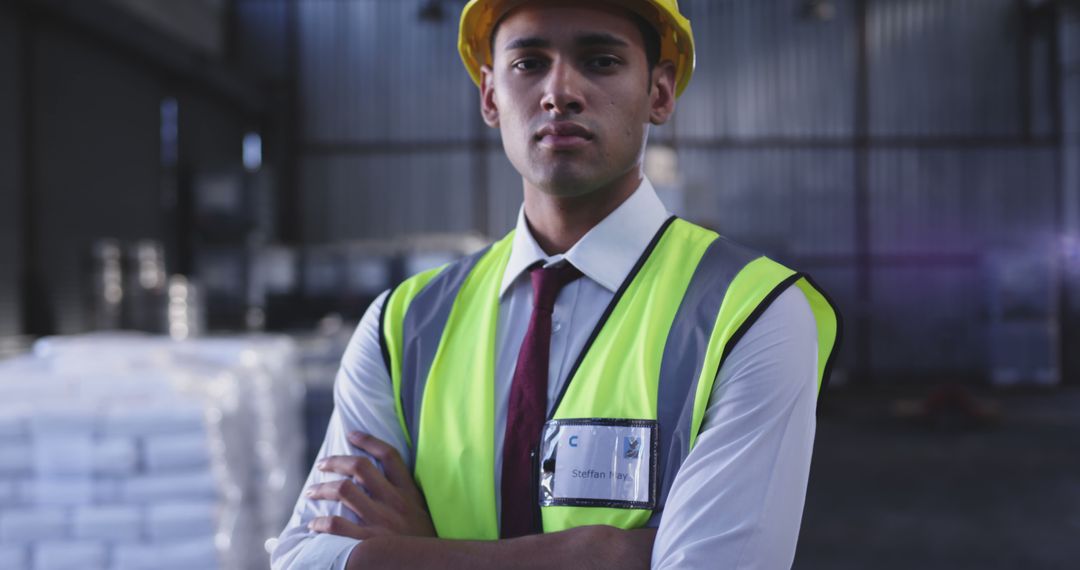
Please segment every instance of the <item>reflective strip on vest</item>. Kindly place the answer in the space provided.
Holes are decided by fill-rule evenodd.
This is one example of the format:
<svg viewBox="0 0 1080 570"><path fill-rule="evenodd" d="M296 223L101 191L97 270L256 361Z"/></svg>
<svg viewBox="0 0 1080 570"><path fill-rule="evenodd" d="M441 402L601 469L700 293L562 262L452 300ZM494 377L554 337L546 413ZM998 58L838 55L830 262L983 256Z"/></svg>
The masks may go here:
<svg viewBox="0 0 1080 570"><path fill-rule="evenodd" d="M445 300L456 298L462 285L476 263L490 248L486 248L447 267L431 271L422 282L419 291L413 288L407 289L415 292L404 315L401 338L406 340L401 352L405 357L400 362L400 374L394 378L395 393L400 419L410 445L414 446L418 436L415 418L419 417L420 405L433 359L453 305ZM412 380L406 386L401 383L402 377Z"/></svg>
<svg viewBox="0 0 1080 570"><path fill-rule="evenodd" d="M408 424L408 417L404 412L402 394L402 365L404 350L403 344L412 344L413 341L407 341L401 329L402 317L414 299L445 267L441 267L418 274L407 280L393 290L384 303L380 324L383 353L388 371L392 381L396 412L400 424L409 446L413 445Z"/></svg>
<svg viewBox="0 0 1080 570"><path fill-rule="evenodd" d="M658 419L660 444L659 502L656 510L555 506L541 508L545 533L594 523L625 528L640 528L661 512L675 476L696 441L713 386L724 359L745 332L778 295L795 283L809 300L819 331L818 388L827 376L839 332L839 319L825 296L807 278L693 224L674 218L661 229L613 299L587 342L552 409L551 418ZM441 538L496 539L498 535L494 477L494 352L499 288L512 246L512 233L487 250L406 281L391 294L384 309L383 334L400 423L409 440L414 460L414 476L425 494L435 527Z"/></svg>
<svg viewBox="0 0 1080 570"><path fill-rule="evenodd" d="M758 256L721 236L712 242L698 266L668 335L661 370L661 395L658 401L658 418L666 455L662 458L660 480L660 505L665 504L674 477L691 448L693 421L698 384L702 379L705 362L701 355L706 347L707 338L702 332L712 330L720 313L721 305L729 286L741 269Z"/></svg>

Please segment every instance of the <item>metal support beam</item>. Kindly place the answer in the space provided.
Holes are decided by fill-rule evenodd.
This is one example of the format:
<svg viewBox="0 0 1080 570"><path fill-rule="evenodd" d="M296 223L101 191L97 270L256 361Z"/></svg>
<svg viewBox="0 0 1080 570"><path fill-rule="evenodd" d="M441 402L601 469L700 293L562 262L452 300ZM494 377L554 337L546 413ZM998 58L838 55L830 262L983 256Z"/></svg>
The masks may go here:
<svg viewBox="0 0 1080 570"><path fill-rule="evenodd" d="M855 276L855 314L846 317L854 322L857 334L848 336L848 350L855 350L853 384L865 386L871 382L872 354L872 327L871 308L873 303L870 216L870 156L869 99L868 0L856 0L855 5L856 54L854 131L856 141L853 177L854 246L856 258Z"/></svg>
<svg viewBox="0 0 1080 570"><path fill-rule="evenodd" d="M36 64L37 42L39 22L37 14L27 10L20 10L18 17L19 98L17 104L18 108L21 161L19 187L21 191L21 251L20 264L22 333L32 336L42 336L54 333L56 324L51 312L47 286L42 277L40 247L37 231L37 223L39 212L37 196L37 147L35 118L37 113L36 87L37 83Z"/></svg>
<svg viewBox="0 0 1080 570"><path fill-rule="evenodd" d="M812 137L725 137L709 138L695 137L670 139L670 143L687 150L856 150L867 147L878 149L951 150L998 149L1056 149L1059 143L1056 136L957 136L953 135L933 136L863 136ZM302 155L319 157L332 156L405 155L417 153L466 151L481 147L488 151L501 149L500 142L484 139L455 139L451 140L397 140L314 142L301 143Z"/></svg>
<svg viewBox="0 0 1080 570"><path fill-rule="evenodd" d="M1050 77L1051 103L1057 141L1059 150L1055 162L1055 209L1058 213L1056 235L1077 239L1078 235L1075 221L1080 218L1080 211L1076 211L1076 201L1069 196L1080 194L1080 189L1071 189L1067 187L1070 177L1067 172L1071 152L1080 153L1080 149L1071 145L1073 136L1067 132L1067 105L1078 107L1074 100L1067 99L1064 92L1068 89L1065 79L1071 71L1068 67L1066 54L1062 54L1064 45L1073 45L1079 38L1069 38L1063 43L1061 36L1071 10L1080 16L1080 7L1054 4L1048 26L1051 61ZM1061 378L1064 385L1080 386L1080 358L1075 353L1074 347L1080 338L1080 301L1071 292L1078 287L1073 282L1076 278L1076 269L1068 266L1076 260L1070 260L1068 251L1059 251L1058 290L1058 321L1059 325L1058 348L1061 370Z"/></svg>
<svg viewBox="0 0 1080 570"><path fill-rule="evenodd" d="M1020 131L1026 137L1031 137L1033 133L1033 127L1032 76L1032 38L1035 32L1033 19L1029 5L1029 0L1014 0L1020 31L1020 37L1016 47L1016 53L1018 68L1018 80L1016 85L1021 122Z"/></svg>
<svg viewBox="0 0 1080 570"><path fill-rule="evenodd" d="M299 0L286 0L285 42L286 64L288 82L284 104L285 114L280 123L284 127L280 130L281 144L283 148L277 206L277 226L279 239L285 243L299 244L303 241L304 233L302 225L303 207L299 185L299 172L302 149L299 141L303 135L302 130L302 111L300 93L300 45Z"/></svg>

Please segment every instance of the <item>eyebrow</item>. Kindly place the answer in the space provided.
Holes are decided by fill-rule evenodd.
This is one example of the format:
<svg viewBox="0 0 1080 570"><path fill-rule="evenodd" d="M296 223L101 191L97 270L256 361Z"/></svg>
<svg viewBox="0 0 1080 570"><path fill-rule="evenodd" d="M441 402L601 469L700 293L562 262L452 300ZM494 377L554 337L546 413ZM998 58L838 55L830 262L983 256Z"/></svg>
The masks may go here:
<svg viewBox="0 0 1080 570"><path fill-rule="evenodd" d="M622 39L613 35L605 33L590 33L575 38L575 43L585 46L591 47L598 46L610 46L629 47L628 43Z"/></svg>
<svg viewBox="0 0 1080 570"><path fill-rule="evenodd" d="M596 32L598 33L588 33L575 37L575 43L584 47L611 46L624 47L630 46L627 42L616 36L606 33ZM535 48L548 48L552 46L551 41L540 37L522 37L514 40L506 44L504 49L509 50Z"/></svg>

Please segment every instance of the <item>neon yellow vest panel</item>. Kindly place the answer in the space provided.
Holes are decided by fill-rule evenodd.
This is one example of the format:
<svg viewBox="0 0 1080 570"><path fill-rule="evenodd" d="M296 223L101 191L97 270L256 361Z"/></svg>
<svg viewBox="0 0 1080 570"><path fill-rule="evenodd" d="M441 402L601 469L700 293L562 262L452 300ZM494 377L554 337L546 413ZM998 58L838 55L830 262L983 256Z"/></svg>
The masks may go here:
<svg viewBox="0 0 1080 570"><path fill-rule="evenodd" d="M653 444L649 481L640 488L641 500L558 500L541 481L558 473L554 453L541 452L535 477L542 530L548 533L584 525L603 524L626 529L643 527L656 510L661 510L675 474L696 440L715 379L727 353L773 299L792 285L807 296L818 327L818 388L824 384L840 336L839 314L810 279L682 219L672 218L661 229L613 299L576 362L549 418L549 425L606 424L596 429L616 429L607 424L651 426ZM512 233L479 254L411 278L391 292L383 311L382 342L397 401L398 416L414 457L414 475L426 498L439 537L459 539L498 539L499 526L496 512L494 406L495 343L500 283L511 252Z"/></svg>

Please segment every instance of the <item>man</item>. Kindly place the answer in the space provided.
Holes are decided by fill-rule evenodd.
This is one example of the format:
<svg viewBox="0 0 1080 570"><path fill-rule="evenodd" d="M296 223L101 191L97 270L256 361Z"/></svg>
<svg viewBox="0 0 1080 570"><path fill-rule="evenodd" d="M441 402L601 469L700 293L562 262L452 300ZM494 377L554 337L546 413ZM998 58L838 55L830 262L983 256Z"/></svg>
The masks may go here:
<svg viewBox="0 0 1080 570"><path fill-rule="evenodd" d="M459 46L468 70L480 86L481 110L487 124L500 129L506 154L523 178L524 201L515 232L483 251L449 266L415 276L374 302L347 349L335 387L336 407L316 466L273 555L274 567L333 568L513 568L790 567L798 534L814 435L816 398L836 342L838 319L825 298L805 277L666 212L641 169L649 127L668 121L693 69L693 39L675 0L598 1L471 0L463 13Z"/></svg>

